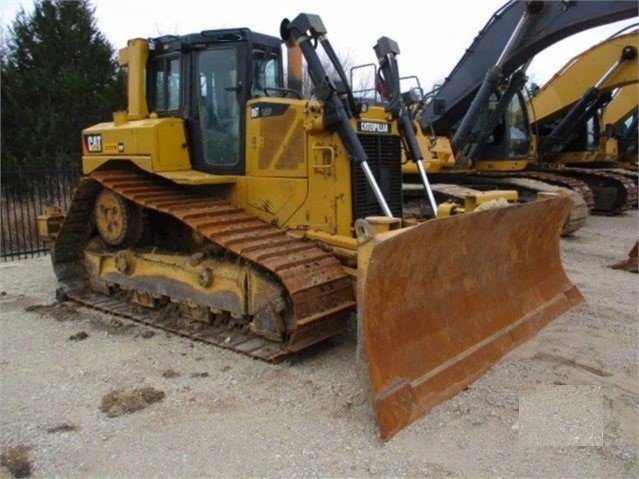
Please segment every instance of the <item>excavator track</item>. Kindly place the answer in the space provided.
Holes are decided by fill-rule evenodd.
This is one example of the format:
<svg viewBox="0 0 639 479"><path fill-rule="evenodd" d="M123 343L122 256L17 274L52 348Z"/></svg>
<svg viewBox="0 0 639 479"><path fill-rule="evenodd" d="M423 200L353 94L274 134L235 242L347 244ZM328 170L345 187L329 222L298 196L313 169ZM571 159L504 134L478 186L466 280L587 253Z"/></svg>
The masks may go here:
<svg viewBox="0 0 639 479"><path fill-rule="evenodd" d="M562 229L561 236L569 236L584 226L589 213L594 206L594 195L588 186L581 181L543 172L524 171L512 173L484 172L464 175L444 174L431 175L431 186L438 201L447 200L456 201L463 205L466 195L480 192L472 187L489 184L492 188L496 186L505 189L516 189L519 193L528 192L527 197L519 198L525 201L535 201L537 192L555 192L566 195L571 199L572 207ZM410 198L407 202L409 206L414 206L416 197L423 197L423 185L406 182L403 187L405 197ZM530 191L535 194L530 198ZM463 184L455 183L461 180Z"/></svg>
<svg viewBox="0 0 639 479"><path fill-rule="evenodd" d="M636 187L639 183L639 177L638 173L635 168L634 172L632 169L619 168L606 168L605 171L620 175L633 182Z"/></svg>
<svg viewBox="0 0 639 479"><path fill-rule="evenodd" d="M278 361L289 355L341 331L356 305L351 278L335 257L309 242L288 236L285 232L245 213L222 198L207 196L158 177L138 171L123 170L95 171L79 184L52 253L54 269L59 280L62 294L79 303L193 339L213 344L271 362ZM249 332L247 328L240 330L208 323L189 322L173 314L170 307L158 310L143 307L132 303L122 294L102 295L90 289L84 258L84 251L91 235L93 210L96 197L104 187L145 208L171 216L190 228L213 247L238 261L248 263L276 281L285 292L293 326L284 342L273 341ZM174 298L167 298L167 303L180 301Z"/></svg>
<svg viewBox="0 0 639 479"><path fill-rule="evenodd" d="M607 169L566 167L560 171L571 177L590 183L595 195L595 202L594 213L613 215L621 214L624 211L637 207L638 195L638 190L637 185L631 177Z"/></svg>
<svg viewBox="0 0 639 479"><path fill-rule="evenodd" d="M569 189L580 195L585 201L589 211L592 212L595 206L595 199L594 194L590 187L583 181L570 177L566 177L556 173L537 171L519 171L517 172L502 173L496 172L480 172L473 175L478 178L500 178L504 179L517 178L522 178L534 180Z"/></svg>
<svg viewBox="0 0 639 479"><path fill-rule="evenodd" d="M610 168L606 170L609 172L620 175L633 182L635 187L639 187L639 175L635 165L634 169L618 167L619 168ZM637 209L639 206L639 199L633 204L629 206L633 209Z"/></svg>

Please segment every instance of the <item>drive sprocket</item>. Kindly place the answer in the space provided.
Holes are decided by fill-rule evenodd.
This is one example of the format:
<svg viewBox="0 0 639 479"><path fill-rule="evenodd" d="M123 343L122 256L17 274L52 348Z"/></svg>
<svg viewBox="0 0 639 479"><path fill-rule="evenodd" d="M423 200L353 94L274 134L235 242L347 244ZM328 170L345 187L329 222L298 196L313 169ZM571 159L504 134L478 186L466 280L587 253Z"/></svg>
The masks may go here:
<svg viewBox="0 0 639 479"><path fill-rule="evenodd" d="M130 246L136 243L142 235L143 229L143 213L138 205L124 198L120 195L108 189L104 188L98 194L95 203L94 213L96 226L101 238L108 244L112 246Z"/></svg>

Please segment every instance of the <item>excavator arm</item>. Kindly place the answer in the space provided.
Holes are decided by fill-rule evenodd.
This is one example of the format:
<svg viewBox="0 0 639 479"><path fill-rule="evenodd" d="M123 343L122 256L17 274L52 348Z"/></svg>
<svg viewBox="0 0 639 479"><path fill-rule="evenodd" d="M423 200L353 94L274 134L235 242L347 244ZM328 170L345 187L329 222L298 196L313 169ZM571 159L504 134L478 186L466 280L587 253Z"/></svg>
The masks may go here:
<svg viewBox="0 0 639 479"><path fill-rule="evenodd" d="M596 87L599 93L610 91L628 85L637 83L639 76L637 57L637 52L639 45L639 32L634 32L612 37L575 56L570 60L547 82L529 100L529 116L533 124L546 122L558 116L563 115L582 99L589 88Z"/></svg>
<svg viewBox="0 0 639 479"><path fill-rule="evenodd" d="M572 1L535 1L511 0L496 12L476 37L461 59L434 95L433 100L424 108L419 120L422 128L426 131L432 123L436 135L448 136L453 127L459 123L453 142L456 150L463 146L469 132L491 93L517 70L521 68L537 54L553 44L569 36L594 27L630 18L637 15L637 5L635 1L580 0Z"/></svg>

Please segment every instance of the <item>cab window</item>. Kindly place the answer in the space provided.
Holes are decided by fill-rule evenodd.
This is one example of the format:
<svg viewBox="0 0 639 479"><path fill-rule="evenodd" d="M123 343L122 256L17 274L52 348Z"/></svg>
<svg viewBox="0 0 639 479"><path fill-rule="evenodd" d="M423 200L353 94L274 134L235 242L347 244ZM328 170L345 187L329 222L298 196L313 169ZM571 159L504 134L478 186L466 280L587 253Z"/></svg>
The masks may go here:
<svg viewBox="0 0 639 479"><path fill-rule="evenodd" d="M280 77L280 56L273 51L256 49L252 55L253 81L251 91L251 96L255 98L265 96L268 94L273 95L277 89L282 89L282 81ZM273 91L268 92L269 88Z"/></svg>
<svg viewBox="0 0 639 479"><path fill-rule="evenodd" d="M181 61L179 57L176 56L172 57L161 57L156 59L153 63L152 74L153 94L149 100L149 106L152 111L161 112L176 111L180 109L181 105L182 80Z"/></svg>

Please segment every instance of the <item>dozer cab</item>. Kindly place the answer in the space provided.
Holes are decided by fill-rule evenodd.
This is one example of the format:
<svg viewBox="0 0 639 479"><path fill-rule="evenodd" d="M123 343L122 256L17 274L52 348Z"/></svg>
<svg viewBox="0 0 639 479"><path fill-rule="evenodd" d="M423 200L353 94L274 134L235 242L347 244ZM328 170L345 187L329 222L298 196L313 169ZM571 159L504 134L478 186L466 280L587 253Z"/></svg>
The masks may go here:
<svg viewBox="0 0 639 479"><path fill-rule="evenodd" d="M277 361L342 331L350 315L358 311L358 362L375 408L381 435L385 440L443 400L461 390L506 353L583 298L563 272L559 252L559 232L569 206L565 198L415 223L402 219L401 144L396 123L380 108L355 103L319 16L304 14L282 23L281 36L290 49L288 83L284 84L282 39L242 29L211 30L191 35L132 40L120 53L120 62L128 67L129 109L115 114L113 120L83 130L83 177L58 231L47 231L47 216L39 221L42 235L56 235L51 258L60 285L59 296L268 361ZM317 99L301 98L302 54L306 61ZM316 49L320 44L337 69L341 83L328 77Z"/></svg>

